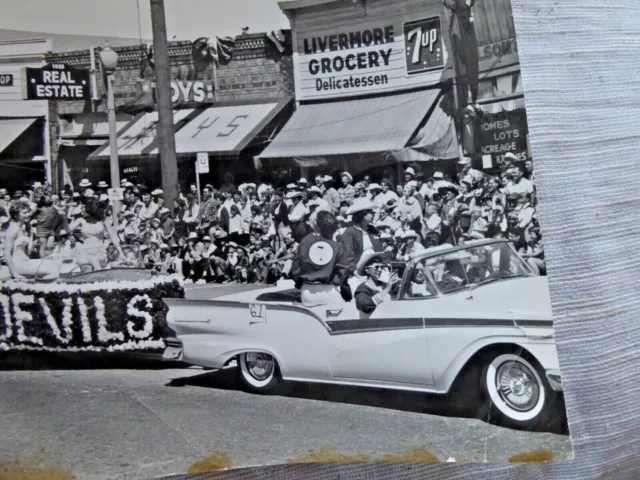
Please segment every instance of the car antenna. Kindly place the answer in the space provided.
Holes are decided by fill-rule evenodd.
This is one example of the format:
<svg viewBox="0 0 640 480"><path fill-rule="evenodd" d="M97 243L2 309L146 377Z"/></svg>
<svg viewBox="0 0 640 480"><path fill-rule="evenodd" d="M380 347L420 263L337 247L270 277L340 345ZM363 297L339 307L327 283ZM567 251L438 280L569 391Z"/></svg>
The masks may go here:
<svg viewBox="0 0 640 480"><path fill-rule="evenodd" d="M452 232L452 236L454 247L458 248L457 252L459 257L461 267L465 278L466 284L469 294L469 296L465 298L467 299L465 300L473 300L474 298L473 293L466 270L462 264L461 259L462 261L462 257L458 242L454 232Z"/></svg>

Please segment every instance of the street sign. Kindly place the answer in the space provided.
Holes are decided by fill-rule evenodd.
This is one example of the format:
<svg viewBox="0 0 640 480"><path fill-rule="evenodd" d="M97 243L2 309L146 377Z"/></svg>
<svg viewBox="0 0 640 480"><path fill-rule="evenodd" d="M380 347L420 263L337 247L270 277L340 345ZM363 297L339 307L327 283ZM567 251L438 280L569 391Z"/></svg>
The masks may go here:
<svg viewBox="0 0 640 480"><path fill-rule="evenodd" d="M122 201L124 198L124 189L122 188L109 188L108 190L108 194L110 201Z"/></svg>
<svg viewBox="0 0 640 480"><path fill-rule="evenodd" d="M202 152L197 154L197 173L202 174L207 174L210 172L209 163L209 157L208 153L204 152Z"/></svg>

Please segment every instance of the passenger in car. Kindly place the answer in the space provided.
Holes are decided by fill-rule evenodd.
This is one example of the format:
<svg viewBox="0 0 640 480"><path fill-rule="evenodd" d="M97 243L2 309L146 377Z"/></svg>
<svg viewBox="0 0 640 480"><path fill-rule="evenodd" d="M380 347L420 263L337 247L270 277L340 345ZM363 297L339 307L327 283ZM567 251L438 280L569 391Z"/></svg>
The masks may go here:
<svg viewBox="0 0 640 480"><path fill-rule="evenodd" d="M390 293L393 287L400 279L396 273L391 271L388 256L383 253L368 250L363 253L356 269L359 276L366 276L366 280L357 287L354 296L357 309L361 312L367 315L371 315L381 303L391 300Z"/></svg>

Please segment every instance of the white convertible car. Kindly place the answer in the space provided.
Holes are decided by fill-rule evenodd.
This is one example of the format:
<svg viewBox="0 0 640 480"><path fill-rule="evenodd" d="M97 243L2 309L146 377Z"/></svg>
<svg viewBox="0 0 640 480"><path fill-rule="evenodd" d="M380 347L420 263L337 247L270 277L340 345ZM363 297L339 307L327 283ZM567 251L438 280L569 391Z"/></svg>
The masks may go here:
<svg viewBox="0 0 640 480"><path fill-rule="evenodd" d="M166 339L164 358L219 370L237 358L239 375L246 388L257 393L271 393L283 381L315 382L447 394L455 390L468 398L476 396L492 417L500 417L501 423L517 428L532 428L554 414L555 397L561 394L562 388L546 277L536 276L506 240L476 240L458 247L434 247L412 258L410 262L392 265L403 279L391 293L391 299L380 304L370 316L356 310L355 301L305 308L299 301L299 292L292 288L266 288L203 301L167 298L167 322L177 337Z"/></svg>

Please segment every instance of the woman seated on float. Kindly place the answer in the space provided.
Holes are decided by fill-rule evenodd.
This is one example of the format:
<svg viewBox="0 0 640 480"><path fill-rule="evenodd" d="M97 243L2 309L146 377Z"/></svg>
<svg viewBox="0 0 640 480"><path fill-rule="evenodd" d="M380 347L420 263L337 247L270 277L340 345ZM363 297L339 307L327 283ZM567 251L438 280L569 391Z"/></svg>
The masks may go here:
<svg viewBox="0 0 640 480"><path fill-rule="evenodd" d="M48 280L55 279L59 277L62 264L62 260L49 258L41 259L31 259L28 253L28 249L30 244L30 240L25 231L25 225L28 220L30 212L28 207L22 205L18 205L11 208L9 212L10 221L8 222L5 233L4 259L12 278L17 280L26 279L35 279Z"/></svg>

